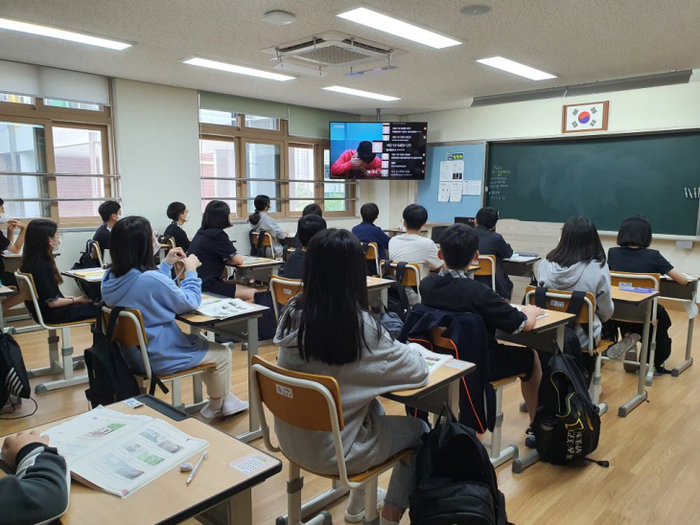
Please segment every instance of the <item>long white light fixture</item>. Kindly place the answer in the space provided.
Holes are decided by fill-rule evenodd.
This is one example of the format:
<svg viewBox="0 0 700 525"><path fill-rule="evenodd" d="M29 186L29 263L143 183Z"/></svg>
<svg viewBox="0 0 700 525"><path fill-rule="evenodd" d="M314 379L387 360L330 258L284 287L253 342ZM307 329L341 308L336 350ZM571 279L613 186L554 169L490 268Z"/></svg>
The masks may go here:
<svg viewBox="0 0 700 525"><path fill-rule="evenodd" d="M0 29L14 31L53 38L84 44L106 48L120 51L133 46L131 44L88 35L46 26L12 20L4 18L0 18Z"/></svg>
<svg viewBox="0 0 700 525"><path fill-rule="evenodd" d="M402 21L366 8L362 7L338 14L338 17L381 31L416 42L438 49L446 48L463 44L456 40Z"/></svg>
<svg viewBox="0 0 700 525"><path fill-rule="evenodd" d="M323 87L322 89L339 93L383 101L397 101L402 99L396 97L369 92L345 87L341 86L334 85L332 86Z"/></svg>
<svg viewBox="0 0 700 525"><path fill-rule="evenodd" d="M183 63L232 73L268 79L268 80L283 81L295 80L295 77L247 67L211 60L196 57L190 59L184 60Z"/></svg>
<svg viewBox="0 0 700 525"><path fill-rule="evenodd" d="M557 78L556 76L511 60L498 56L495 57L487 58L477 60L479 63L505 71L512 74L527 78L531 80L538 81Z"/></svg>

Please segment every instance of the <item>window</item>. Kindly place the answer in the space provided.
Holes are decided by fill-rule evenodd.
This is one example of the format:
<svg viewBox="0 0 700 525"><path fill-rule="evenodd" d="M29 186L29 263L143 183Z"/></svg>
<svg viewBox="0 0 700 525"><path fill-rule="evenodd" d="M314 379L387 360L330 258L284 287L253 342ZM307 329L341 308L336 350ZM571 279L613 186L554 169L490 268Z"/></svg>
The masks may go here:
<svg viewBox="0 0 700 525"><path fill-rule="evenodd" d="M281 211L280 200L280 185L278 181L280 177L280 146L275 144L253 143L246 143L246 162L248 207L247 211L252 214L255 210L253 201L256 195L263 194L271 197L270 213L277 213Z"/></svg>
<svg viewBox="0 0 700 525"><path fill-rule="evenodd" d="M0 93L0 102L5 102L23 104L33 104L33 98L28 96L20 95L5 93Z"/></svg>
<svg viewBox="0 0 700 525"><path fill-rule="evenodd" d="M349 210L348 206L347 193L348 185L340 180L332 183L324 183L324 207L326 211L337 212L344 212ZM324 180L330 180L330 153L329 149L324 149L323 155L324 163Z"/></svg>
<svg viewBox="0 0 700 525"><path fill-rule="evenodd" d="M199 109L199 123L232 126L239 126L238 121L238 115L235 113L222 111L203 109Z"/></svg>
<svg viewBox="0 0 700 525"><path fill-rule="evenodd" d="M311 204L314 200L314 182L308 182L314 180L314 150L313 146L290 146L289 151L289 177L290 181L297 180L302 180L307 182L289 182L289 195L290 199L289 208L292 213L298 212L301 213L306 205ZM306 199L304 200L293 200L295 199Z"/></svg>
<svg viewBox="0 0 700 525"><path fill-rule="evenodd" d="M201 181L202 211L211 200L217 199L226 201L229 205L233 214L237 216L237 206L235 200L228 200L227 198L234 199L238 196L236 178L236 164L235 145L233 141L215 140L200 140L200 171Z"/></svg>
<svg viewBox="0 0 700 525"><path fill-rule="evenodd" d="M250 115L245 115L245 126L248 128L279 131L280 129L280 119L267 117Z"/></svg>
<svg viewBox="0 0 700 525"><path fill-rule="evenodd" d="M99 104L95 104L82 102L77 102L54 99L44 99L43 102L45 106L57 107L73 109L77 109L93 111L102 111L103 107Z"/></svg>

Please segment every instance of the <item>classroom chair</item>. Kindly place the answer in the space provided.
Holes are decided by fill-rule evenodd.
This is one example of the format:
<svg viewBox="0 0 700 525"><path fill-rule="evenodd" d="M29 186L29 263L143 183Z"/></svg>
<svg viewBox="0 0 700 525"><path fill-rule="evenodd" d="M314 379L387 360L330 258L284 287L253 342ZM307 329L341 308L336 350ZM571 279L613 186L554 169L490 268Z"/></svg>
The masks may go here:
<svg viewBox="0 0 700 525"><path fill-rule="evenodd" d="M147 349L148 341L141 312L137 309L128 308L119 313L112 340L123 346L135 346L140 350L144 369L144 374L134 373L144 394L143 379L149 380L151 393L155 391L154 381L157 379L164 383L169 381L171 385L172 406L191 412L199 411L206 403L203 399L201 375L206 370L215 368L215 364L204 364L185 370L171 374L154 376L152 370ZM182 400L181 380L192 376L193 383L194 401L193 405L183 405ZM102 306L103 328L106 334L112 307Z"/></svg>
<svg viewBox="0 0 700 525"><path fill-rule="evenodd" d="M50 366L28 371L29 378L62 373L62 379L41 383L35 387L35 394L42 394L52 390L88 383L88 378L87 374L75 376L74 371L85 367L84 356L74 356L74 349L71 344L70 329L75 327L88 326L94 323L96 319L88 319L71 323L51 324L45 323L39 306L38 295L32 274L16 271L15 275L17 279L19 290L25 303L29 303L33 305L34 312L33 317L40 326L49 332L48 341ZM59 360L59 338L61 343L61 357ZM60 339L58 335L59 329L61 333Z"/></svg>
<svg viewBox="0 0 700 525"><path fill-rule="evenodd" d="M280 306L283 308L292 298L303 291L303 285L301 280L289 279L274 275L270 280L269 286L272 297L273 307L276 319L278 322L281 311Z"/></svg>
<svg viewBox="0 0 700 525"><path fill-rule="evenodd" d="M375 242L371 242L367 243L363 242L362 245L363 249L365 252L365 258L368 264L368 273L370 265L373 265L376 270L372 275L380 276L380 265L378 244Z"/></svg>
<svg viewBox="0 0 700 525"><path fill-rule="evenodd" d="M383 275L391 275L396 277L401 281L403 285L415 288L418 297L416 302L420 303L421 301L419 290L419 286L421 279L420 263L414 262L409 262L405 263L393 261L383 261L382 272L383 270Z"/></svg>
<svg viewBox="0 0 700 525"><path fill-rule="evenodd" d="M479 269L476 270L474 274L476 276L489 276L491 280L491 288L496 292L496 257L493 255L479 255L478 260Z"/></svg>
<svg viewBox="0 0 700 525"><path fill-rule="evenodd" d="M101 268L104 268L104 261L103 254L98 241L92 240L91 242L90 253L91 257L98 262Z"/></svg>
<svg viewBox="0 0 700 525"><path fill-rule="evenodd" d="M492 433L492 438L490 443L485 445L489 450L489 455L492 465L496 468L506 462L519 457L519 450L516 444L511 444L502 449L502 426L504 417L502 410L503 388L517 380L520 376L512 376L489 383L494 388L496 395L496 407L495 424ZM444 354L455 355L454 349L454 345L451 340L442 337L445 327L436 327L431 330L430 338L430 342L432 346L432 351ZM463 377L461 387L466 388L466 381Z"/></svg>
<svg viewBox="0 0 700 525"><path fill-rule="evenodd" d="M258 254L260 257L264 256L268 256L272 258L273 254L273 240L272 236L269 232L263 231L250 231L249 236L251 248L251 253L254 246L260 251L261 250L264 255ZM262 233L262 240L259 238Z"/></svg>
<svg viewBox="0 0 700 525"><path fill-rule="evenodd" d="M590 292L586 292L581 309L575 322L588 331L588 348L583 350L588 352L590 356L595 356L594 372L589 391L593 403L598 406L601 415L607 412L608 407L606 403L601 403L600 398L602 387L601 383L602 379L601 372L602 352L615 342L604 338L596 345L593 333L594 318L596 310L595 296ZM552 289L548 289L546 296L546 309L566 312L569 306L573 292ZM525 297L525 304L535 305L535 298L536 286L527 286Z"/></svg>
<svg viewBox="0 0 700 525"><path fill-rule="evenodd" d="M314 473L318 476L334 481L333 488L302 506L303 477L299 474L303 466L288 458L289 468L287 495L288 515L286 521L287 525L318 525L331 522L330 514L325 510L306 522L302 520L346 493L348 489L358 489L365 486L365 511L364 524L378 524L377 499L378 476L390 469L398 462L412 454L412 450L404 450L363 473L348 474L345 462L340 432L344 427L339 385L333 377L289 371L272 364L254 355L250 374L252 401L261 415L261 427L265 445L268 450L285 454L284 450L272 444L263 404L277 418L293 426L315 431L332 432L339 472L337 476ZM284 518L280 516L276 523L281 523Z"/></svg>
<svg viewBox="0 0 700 525"><path fill-rule="evenodd" d="M610 272L612 285L617 286L622 289L629 288L650 288L659 291L661 279L661 274L655 273ZM654 362L656 347L656 339L658 324L657 314L658 312L658 297L653 299L652 307L651 326L651 333L649 343L648 359L652 366L648 367L647 374L645 381L646 386L652 386L654 371ZM624 360L624 364L629 365L635 365L639 366L639 360L632 361ZM614 320L630 322L616 317Z"/></svg>

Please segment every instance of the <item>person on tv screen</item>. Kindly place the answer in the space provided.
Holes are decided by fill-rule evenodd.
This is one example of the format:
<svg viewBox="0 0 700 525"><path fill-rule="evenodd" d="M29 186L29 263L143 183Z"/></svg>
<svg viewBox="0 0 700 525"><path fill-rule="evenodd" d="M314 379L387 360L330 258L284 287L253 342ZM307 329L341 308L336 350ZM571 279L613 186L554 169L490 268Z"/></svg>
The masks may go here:
<svg viewBox="0 0 700 525"><path fill-rule="evenodd" d="M382 161L372 150L372 143L369 141L363 141L359 143L357 150L349 149L342 153L338 159L333 164L331 168L331 174L336 177L355 178L379 178L381 174Z"/></svg>

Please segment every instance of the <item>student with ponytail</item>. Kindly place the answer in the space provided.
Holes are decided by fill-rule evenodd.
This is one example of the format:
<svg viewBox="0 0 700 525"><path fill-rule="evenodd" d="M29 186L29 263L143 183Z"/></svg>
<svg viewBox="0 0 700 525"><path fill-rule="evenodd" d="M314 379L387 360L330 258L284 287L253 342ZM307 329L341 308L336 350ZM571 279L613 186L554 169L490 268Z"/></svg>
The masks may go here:
<svg viewBox="0 0 700 525"><path fill-rule="evenodd" d="M270 208L270 198L266 195L258 195L254 200L255 212L249 216L248 221L251 231L256 232L263 231L270 234L273 240L272 251L271 257L281 257L283 251L283 247L279 240L287 238L288 232L282 230L276 221L271 218L267 213Z"/></svg>

